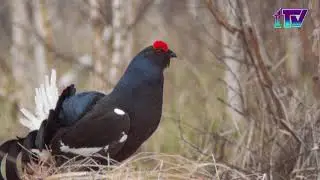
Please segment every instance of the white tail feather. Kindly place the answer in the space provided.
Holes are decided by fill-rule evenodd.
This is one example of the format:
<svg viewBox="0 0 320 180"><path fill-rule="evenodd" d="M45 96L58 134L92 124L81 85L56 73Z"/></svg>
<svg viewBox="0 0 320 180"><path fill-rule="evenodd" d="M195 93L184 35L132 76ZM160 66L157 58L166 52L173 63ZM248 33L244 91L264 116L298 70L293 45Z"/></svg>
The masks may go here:
<svg viewBox="0 0 320 180"><path fill-rule="evenodd" d="M41 84L40 87L35 89L35 105L36 105L34 114L32 113L26 109L22 108L20 110L24 116L25 117L20 119L20 123L31 131L39 129L43 120L47 118L51 109L54 109L58 100L58 89L56 83L56 71L53 69L51 73L50 82L49 81L49 77L45 75L45 80L44 84Z"/></svg>

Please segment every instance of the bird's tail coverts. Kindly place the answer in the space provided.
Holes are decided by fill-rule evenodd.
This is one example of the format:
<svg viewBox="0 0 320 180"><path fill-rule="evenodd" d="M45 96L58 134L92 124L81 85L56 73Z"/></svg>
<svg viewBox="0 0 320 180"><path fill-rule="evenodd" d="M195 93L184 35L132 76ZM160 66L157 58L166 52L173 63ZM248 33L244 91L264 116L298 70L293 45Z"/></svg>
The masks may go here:
<svg viewBox="0 0 320 180"><path fill-rule="evenodd" d="M20 123L31 131L39 129L42 122L42 121L48 117L50 110L50 109L54 109L58 99L58 90L56 82L57 78L56 76L56 72L53 68L50 78L48 77L50 76L45 76L45 78L44 83L40 85L40 87L35 89L35 103L36 107L35 109L35 113L33 113L24 108L20 110L24 116L25 117L20 119Z"/></svg>
<svg viewBox="0 0 320 180"><path fill-rule="evenodd" d="M59 120L59 116L60 112L62 109L63 101L67 99L68 97L72 96L76 93L76 89L73 84L63 90L63 91L59 97L54 110L51 109L48 116L46 120L42 122L42 123L37 134L36 140L36 144L39 149L40 150L44 149L46 144L49 144L52 138L55 134L58 129L60 128L61 124Z"/></svg>
<svg viewBox="0 0 320 180"><path fill-rule="evenodd" d="M30 161L30 157L34 155L29 151L29 150L33 148L37 133L37 131L31 131L25 138L21 138L17 137L17 139L9 140L0 145L0 180L6 180L4 179L11 180L19 180L22 172L23 165Z"/></svg>
<svg viewBox="0 0 320 180"><path fill-rule="evenodd" d="M15 139L16 140L11 140L6 142L0 146L0 160L1 164L0 165L1 173L0 180L5 179L9 180L14 179L20 179L19 175L22 171L21 163L18 163L19 159L21 162L22 158L18 158L19 155L21 157L22 152L22 148L20 144L23 141L19 140Z"/></svg>

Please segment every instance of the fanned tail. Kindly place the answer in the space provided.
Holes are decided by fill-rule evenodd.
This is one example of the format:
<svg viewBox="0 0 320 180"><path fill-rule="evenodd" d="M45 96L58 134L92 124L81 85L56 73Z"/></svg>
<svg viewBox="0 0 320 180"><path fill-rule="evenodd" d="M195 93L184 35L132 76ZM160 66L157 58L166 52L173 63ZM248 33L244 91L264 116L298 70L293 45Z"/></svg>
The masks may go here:
<svg viewBox="0 0 320 180"><path fill-rule="evenodd" d="M58 90L56 82L56 71L53 69L51 73L50 79L49 81L49 76L45 76L45 79L44 84L41 84L40 87L35 89L35 105L36 105L35 109L35 113L31 113L31 112L24 108L20 110L24 116L24 118L21 118L20 121L21 124L29 129L30 131L37 130L40 128L41 124L49 115L50 110L54 109L58 100L59 94L58 95Z"/></svg>
<svg viewBox="0 0 320 180"><path fill-rule="evenodd" d="M26 137L9 140L0 145L0 180L11 180L15 179L19 180L24 165L29 162L32 156L37 157L36 154L38 154L38 158L41 158L39 153L49 144L50 140L59 127L59 121L58 116L64 100L68 97L75 94L74 84L66 88L59 97L58 90L56 83L56 71L52 70L49 81L49 76L45 76L44 84L41 84L40 87L35 89L35 112L33 113L23 107L20 111L25 116L19 120L23 126L27 127L30 131Z"/></svg>

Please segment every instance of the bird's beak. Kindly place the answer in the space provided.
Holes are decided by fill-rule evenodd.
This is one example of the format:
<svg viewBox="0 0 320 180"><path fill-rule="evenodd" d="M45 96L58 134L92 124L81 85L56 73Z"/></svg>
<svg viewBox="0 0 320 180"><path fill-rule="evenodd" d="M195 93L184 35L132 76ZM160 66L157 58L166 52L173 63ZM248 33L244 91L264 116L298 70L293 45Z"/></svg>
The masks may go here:
<svg viewBox="0 0 320 180"><path fill-rule="evenodd" d="M175 53L171 51L170 52L170 58L177 58L177 57L176 53Z"/></svg>

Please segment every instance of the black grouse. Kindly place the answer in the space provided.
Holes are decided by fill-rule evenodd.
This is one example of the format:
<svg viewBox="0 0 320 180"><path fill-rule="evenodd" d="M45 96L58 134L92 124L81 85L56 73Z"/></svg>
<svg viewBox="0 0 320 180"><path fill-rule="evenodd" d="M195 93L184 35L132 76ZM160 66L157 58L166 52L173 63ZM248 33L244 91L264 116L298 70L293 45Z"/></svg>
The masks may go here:
<svg viewBox="0 0 320 180"><path fill-rule="evenodd" d="M61 127L57 128L54 137L49 142L53 154L68 153L86 156L90 156L98 152L103 155L109 155L112 160L121 161L132 155L141 145L146 140L151 136L158 126L161 118L163 97L163 86L164 80L163 73L165 68L169 66L170 62L170 58L176 57L175 53L169 49L166 43L162 41L156 41L150 46L141 51L131 62L123 75L111 93L107 95L97 92L85 92L77 94L66 99L63 103L61 112L59 116Z"/></svg>
<svg viewBox="0 0 320 180"><path fill-rule="evenodd" d="M120 162L131 156L141 145L146 140L151 136L158 126L161 118L163 97L164 69L170 65L170 59L176 57L175 53L169 49L167 44L162 41L155 41L152 45L142 50L130 63L124 74L116 85L111 93L107 95L99 92L91 91L76 94L74 86L72 85L65 89L61 95L56 105L55 109L50 111L48 118L43 121L39 130L33 131L33 135L28 142L29 148L35 148L41 151L47 146L51 148L53 155L66 154L73 156L79 155L84 156L92 156L98 153ZM4 151L4 155L10 154L7 147ZM24 142L29 137L17 139ZM14 150L18 152L11 153L15 158L19 152ZM0 146L0 149L5 146L9 141Z"/></svg>

